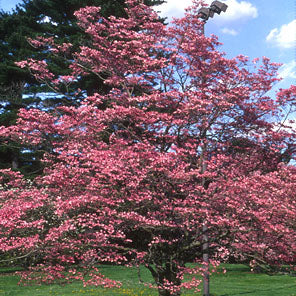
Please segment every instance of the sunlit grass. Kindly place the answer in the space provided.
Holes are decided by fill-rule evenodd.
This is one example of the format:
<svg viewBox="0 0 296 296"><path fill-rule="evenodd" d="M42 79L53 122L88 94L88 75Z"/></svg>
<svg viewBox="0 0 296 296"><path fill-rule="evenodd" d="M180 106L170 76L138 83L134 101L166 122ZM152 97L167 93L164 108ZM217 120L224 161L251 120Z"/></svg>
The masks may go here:
<svg viewBox="0 0 296 296"><path fill-rule="evenodd" d="M6 269L0 269L0 296L67 296L71 295L103 296L158 296L157 290L150 289L139 282L138 277L138 271L134 268L118 267L106 265L101 267L101 272L105 275L115 280L120 280L124 285L119 289L105 289L97 287L84 287L80 282L76 282L65 285L20 286L17 285L19 278L11 273L12 270ZM280 275L270 276L263 274L257 274L251 273L249 269L242 265L225 265L228 271L226 274L220 273L211 277L211 294L214 296L241 296L245 295L250 296L296 296L296 277L292 277L285 275ZM151 276L147 270L143 268L141 270L141 276L144 281L152 282ZM181 295L188 296L198 296L192 291L186 291Z"/></svg>

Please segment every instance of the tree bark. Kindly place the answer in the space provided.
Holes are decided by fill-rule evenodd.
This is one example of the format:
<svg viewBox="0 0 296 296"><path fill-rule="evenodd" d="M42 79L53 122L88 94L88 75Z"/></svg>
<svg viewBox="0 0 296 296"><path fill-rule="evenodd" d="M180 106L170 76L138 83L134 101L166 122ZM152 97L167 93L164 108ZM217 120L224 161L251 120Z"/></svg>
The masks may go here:
<svg viewBox="0 0 296 296"><path fill-rule="evenodd" d="M204 269L203 280L203 294L204 296L208 296L210 295L209 276L209 245L208 241L207 224L203 225L203 247L202 245L203 253L203 260L205 271Z"/></svg>
<svg viewBox="0 0 296 296"><path fill-rule="evenodd" d="M163 286L166 280L174 284L175 287L179 287L181 285L181 281L178 277L177 275L178 273L178 269L176 265L172 266L169 264L165 264L165 266L156 266L156 268L155 268L150 265L146 266L150 271L155 281L159 286L158 290L159 296L179 296L181 295L181 291L179 291L173 292L167 289L163 288Z"/></svg>
<svg viewBox="0 0 296 296"><path fill-rule="evenodd" d="M203 255L204 272L203 277L203 296L210 296L209 274L209 243L208 230L207 221L205 220L202 228L203 234L202 239L203 237L203 243L202 247ZM201 164L200 169L201 167L201 173L204 174L206 170L206 164L204 160L206 150L207 146L205 144L202 149L201 160ZM202 180L202 186L205 187L205 179L203 175Z"/></svg>

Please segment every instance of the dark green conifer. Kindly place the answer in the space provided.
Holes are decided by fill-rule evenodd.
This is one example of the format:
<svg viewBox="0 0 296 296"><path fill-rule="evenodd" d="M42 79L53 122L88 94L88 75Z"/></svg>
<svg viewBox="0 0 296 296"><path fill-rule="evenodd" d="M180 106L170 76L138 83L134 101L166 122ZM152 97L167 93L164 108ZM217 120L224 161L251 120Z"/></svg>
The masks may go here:
<svg viewBox="0 0 296 296"><path fill-rule="evenodd" d="M60 43L70 42L74 45L73 52L81 45L88 43L88 36L77 26L74 12L84 6L101 6L101 14L106 17L111 15L124 16L124 0L24 0L10 13L0 11L0 125L9 126L15 123L20 108L29 108L33 106L50 111L53 107L63 104L79 104L79 98L72 96L72 91L78 87L89 95L96 92L103 93L107 91L106 86L95 75L90 75L78 82L79 86L75 85L59 96L53 95L48 87L35 80L29 72L16 66L15 62L30 58L47 59L51 72L61 75L67 75L67 61L53 56L45 50L41 51L32 47L26 38L34 38L38 36L54 36ZM24 147L14 142L9 141L0 143L0 168L12 168L20 170L29 177L42 173L42 167L39 161L42 152L32 147ZM145 5L157 5L163 3L163 0L146 0Z"/></svg>

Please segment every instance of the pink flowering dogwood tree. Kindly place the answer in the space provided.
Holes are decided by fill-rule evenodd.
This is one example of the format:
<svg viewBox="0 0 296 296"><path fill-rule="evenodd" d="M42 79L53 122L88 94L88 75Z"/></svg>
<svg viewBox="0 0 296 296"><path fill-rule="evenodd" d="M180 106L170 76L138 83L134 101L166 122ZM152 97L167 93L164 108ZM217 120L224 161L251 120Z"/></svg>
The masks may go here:
<svg viewBox="0 0 296 296"><path fill-rule="evenodd" d="M295 263L296 237L295 215L296 211L296 170L286 162L294 157L295 132L292 121L287 121L287 105L293 112L296 92L295 87L280 91L275 99L266 94L278 80L277 75L278 64L271 63L267 58L250 61L242 55L229 60L217 48L220 44L215 36L207 37L201 34L202 24L197 17L198 2L188 9L184 18L176 19L168 26L162 24L153 10L136 0L127 0L127 18L102 18L98 7L86 7L76 12L79 24L92 38L90 46L82 46L71 63L72 76L60 77L49 71L45 61L32 60L19 62L19 66L29 68L33 75L56 90L91 72L104 79L111 89L107 95L96 94L85 98L79 107L59 107L51 113L34 109L22 109L16 126L0 129L2 140L8 137L45 150L43 161L46 166L43 175L33 180L25 180L19 173L9 170L1 170L0 251L17 254L18 258L34 258L32 272L23 272L23 278L50 282L58 278L66 280L81 279L87 285L100 285L106 287L118 287L120 283L104 277L97 268L98 263L109 263L125 265L143 265L150 270L160 296L179 296L183 289L199 289L199 275L207 268L202 261L203 252L209 252L213 266L232 257L248 260L253 264L276 265ZM40 38L31 42L36 46L46 46L54 54L65 55L69 44L58 44L52 39ZM82 266L90 273L86 281L82 270ZM203 247L205 234L208 241L207 251ZM192 275L188 281L183 281L185 273ZM188 262L196 263L195 267L185 266Z"/></svg>

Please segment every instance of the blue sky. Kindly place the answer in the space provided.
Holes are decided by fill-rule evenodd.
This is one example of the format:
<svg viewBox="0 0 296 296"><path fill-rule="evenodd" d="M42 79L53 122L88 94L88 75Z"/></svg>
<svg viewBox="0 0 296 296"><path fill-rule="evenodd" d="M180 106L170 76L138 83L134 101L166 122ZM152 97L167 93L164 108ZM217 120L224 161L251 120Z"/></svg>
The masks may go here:
<svg viewBox="0 0 296 296"><path fill-rule="evenodd" d="M282 63L279 73L284 80L277 85L277 88L285 88L296 82L296 0L220 0L228 5L227 11L218 15L211 19L207 22L205 31L207 35L213 34L218 36L220 41L223 43L222 50L226 52L228 57L233 57L240 54L248 56L252 59L256 57L260 57L264 56L269 57L272 61ZM170 17L175 16L182 16L184 8L192 4L192 0L169 0L161 8L161 15ZM213 0L207 0L205 2L210 4Z"/></svg>
<svg viewBox="0 0 296 296"><path fill-rule="evenodd" d="M285 88L292 84L295 84L296 76L296 0L220 0L228 5L227 13L222 13L209 20L206 26L206 35L215 34L223 44L222 50L226 52L228 57L233 57L239 54L247 55L252 59L257 57L268 56L272 61L283 63L283 65L280 69L280 76L283 77L283 81L277 87ZM184 8L190 6L193 0L167 0L167 3L156 8L164 16L168 18L182 16L184 12ZM12 9L21 0L0 0L0 8L7 11ZM205 0L209 5L213 0Z"/></svg>
<svg viewBox="0 0 296 296"><path fill-rule="evenodd" d="M0 0L0 9L4 9L2 10L7 11L13 9L16 5L17 4L22 1L16 0Z"/></svg>

